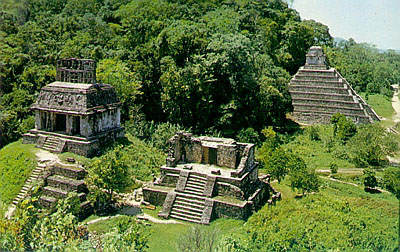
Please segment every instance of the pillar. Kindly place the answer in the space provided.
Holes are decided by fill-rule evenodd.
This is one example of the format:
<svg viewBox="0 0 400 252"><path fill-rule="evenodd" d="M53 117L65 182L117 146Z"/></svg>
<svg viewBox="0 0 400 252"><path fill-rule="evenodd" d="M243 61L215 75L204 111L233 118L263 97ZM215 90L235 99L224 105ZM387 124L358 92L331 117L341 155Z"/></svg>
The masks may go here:
<svg viewBox="0 0 400 252"><path fill-rule="evenodd" d="M71 135L72 135L73 125L73 116L71 115L66 115L66 134Z"/></svg>
<svg viewBox="0 0 400 252"><path fill-rule="evenodd" d="M42 120L41 115L42 117L42 112L39 110L35 110L35 129L40 130L42 129Z"/></svg>
<svg viewBox="0 0 400 252"><path fill-rule="evenodd" d="M49 131L53 131L55 130L56 120L56 114L53 112L49 112L48 115L47 127Z"/></svg>

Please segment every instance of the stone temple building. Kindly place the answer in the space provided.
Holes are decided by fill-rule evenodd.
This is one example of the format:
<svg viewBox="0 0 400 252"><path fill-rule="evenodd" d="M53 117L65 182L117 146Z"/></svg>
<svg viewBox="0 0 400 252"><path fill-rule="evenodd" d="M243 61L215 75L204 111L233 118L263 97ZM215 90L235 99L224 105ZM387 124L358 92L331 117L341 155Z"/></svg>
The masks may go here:
<svg viewBox="0 0 400 252"><path fill-rule="evenodd" d="M277 194L272 198L276 199L280 194L275 192L269 184L269 180L262 180L258 178L258 165L254 159L254 144L238 143L231 139L207 137L195 137L188 133L179 132L169 140L170 147L168 156L165 165L161 167L161 175L153 184L143 188L144 200L154 205L164 206L158 215L165 218L171 218L204 224L208 224L213 219L221 217L227 217L239 219L247 219L253 211L259 209L272 195Z"/></svg>
<svg viewBox="0 0 400 252"><path fill-rule="evenodd" d="M312 46L306 56L306 62L305 66L301 67L290 82L289 89L292 99L294 110L292 115L296 121L306 124L326 123L330 123L331 116L336 113L340 113L351 119L356 123L372 123L380 120L379 117L367 103L357 94L346 80L340 74L337 70L328 66L325 56L321 47Z"/></svg>
<svg viewBox="0 0 400 252"><path fill-rule="evenodd" d="M115 91L111 85L96 83L96 65L94 61L90 60L65 59L57 61L57 74L56 81L42 88L36 102L31 107L35 114L35 128L23 135L23 143L34 143L38 147L54 152L60 153L66 151L85 156L94 156L102 143L107 140L123 136L123 130L120 124L120 103Z"/></svg>

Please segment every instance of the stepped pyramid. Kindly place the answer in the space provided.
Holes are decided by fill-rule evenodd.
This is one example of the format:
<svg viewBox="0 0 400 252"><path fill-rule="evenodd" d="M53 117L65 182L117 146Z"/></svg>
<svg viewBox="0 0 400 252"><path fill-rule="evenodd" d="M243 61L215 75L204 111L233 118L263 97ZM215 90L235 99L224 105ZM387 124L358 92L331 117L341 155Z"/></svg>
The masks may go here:
<svg viewBox="0 0 400 252"><path fill-rule="evenodd" d="M157 215L166 219L171 218L201 224L209 224L213 219L222 218L246 219L255 211L262 207L266 202L279 199L279 195L263 177L258 178L258 164L254 158L255 145L248 143L239 143L232 139L202 136L196 137L189 133L179 132L169 140L169 153L165 165L160 168L160 177L153 183L143 188L144 201L163 208Z"/></svg>
<svg viewBox="0 0 400 252"><path fill-rule="evenodd" d="M336 113L340 113L351 119L356 123L372 123L375 121L380 121L379 117L375 112L354 90L346 80L340 74L336 69L331 68L327 65L325 56L321 47L312 46L306 56L306 62L305 66L301 67L291 80L289 85L289 89L292 99L294 110L292 115L297 122L306 124L329 123L332 115Z"/></svg>

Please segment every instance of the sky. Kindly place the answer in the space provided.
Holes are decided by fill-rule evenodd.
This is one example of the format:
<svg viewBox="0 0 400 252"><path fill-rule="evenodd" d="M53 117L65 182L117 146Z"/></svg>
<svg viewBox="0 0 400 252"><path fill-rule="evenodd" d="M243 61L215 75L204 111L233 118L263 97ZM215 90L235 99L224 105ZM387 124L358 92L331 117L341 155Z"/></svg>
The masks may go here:
<svg viewBox="0 0 400 252"><path fill-rule="evenodd" d="M293 3L289 5L298 11L302 19L312 19L328 26L332 36L346 39L353 38L357 43L365 42L376 45L380 49L391 49L400 50L400 0L295 0L291 1L287 1Z"/></svg>

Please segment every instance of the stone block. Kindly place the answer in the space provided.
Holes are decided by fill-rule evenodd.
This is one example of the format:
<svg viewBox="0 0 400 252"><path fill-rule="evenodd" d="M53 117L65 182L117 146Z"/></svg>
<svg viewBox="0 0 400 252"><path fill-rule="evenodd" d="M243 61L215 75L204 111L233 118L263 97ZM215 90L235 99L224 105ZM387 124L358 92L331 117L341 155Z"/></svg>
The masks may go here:
<svg viewBox="0 0 400 252"><path fill-rule="evenodd" d="M206 184L204 188L204 196L208 197L212 197L213 196L214 188L216 180L216 177L214 176L207 176L207 179Z"/></svg>
<svg viewBox="0 0 400 252"><path fill-rule="evenodd" d="M176 193L174 192L169 192L167 195L163 204L163 208L162 209L158 215L160 217L167 219L169 216L172 209L172 207L176 197Z"/></svg>

